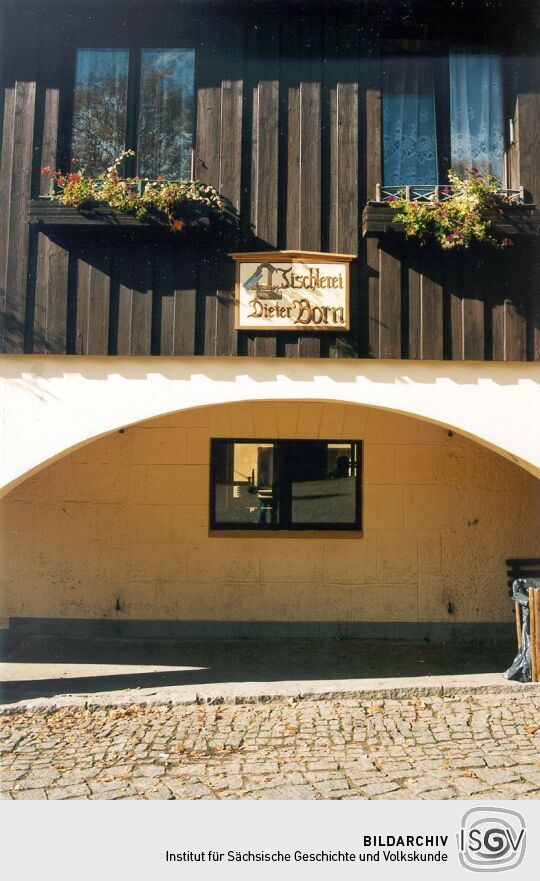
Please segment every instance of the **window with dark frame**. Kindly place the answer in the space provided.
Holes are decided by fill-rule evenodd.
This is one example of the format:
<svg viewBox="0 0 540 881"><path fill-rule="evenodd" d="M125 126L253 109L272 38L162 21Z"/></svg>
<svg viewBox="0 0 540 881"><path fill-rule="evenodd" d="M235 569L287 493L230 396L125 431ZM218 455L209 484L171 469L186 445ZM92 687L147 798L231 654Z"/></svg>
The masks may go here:
<svg viewBox="0 0 540 881"><path fill-rule="evenodd" d="M326 440L249 440L213 439L211 443L210 523L212 530L251 530L255 531L304 530L357 530L361 528L361 463L362 445L360 441Z"/></svg>
<svg viewBox="0 0 540 881"><path fill-rule="evenodd" d="M171 48L110 49L79 48L76 52L71 151L79 166L85 166L90 176L96 176L109 166L124 149L133 149L136 153L135 162L128 163L127 173L155 179L160 175L171 178L190 178L194 119L194 50Z"/></svg>
<svg viewBox="0 0 540 881"><path fill-rule="evenodd" d="M459 49L452 47L445 53L413 41L394 45L389 41L382 62L382 153L384 186L432 186L446 183L446 172L450 166L462 174L467 168L476 167L482 174L491 173L504 184L504 121L502 67L502 56L473 48Z"/></svg>

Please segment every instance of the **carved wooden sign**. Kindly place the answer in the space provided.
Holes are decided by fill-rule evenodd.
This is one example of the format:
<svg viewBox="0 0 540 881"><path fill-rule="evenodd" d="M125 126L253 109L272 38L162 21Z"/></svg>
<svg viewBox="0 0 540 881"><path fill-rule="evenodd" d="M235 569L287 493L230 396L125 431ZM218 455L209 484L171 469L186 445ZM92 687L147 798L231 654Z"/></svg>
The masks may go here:
<svg viewBox="0 0 540 881"><path fill-rule="evenodd" d="M347 331L350 325L349 310L349 265L356 255L293 251L231 253L236 263L236 330L292 330L296 331L317 330Z"/></svg>

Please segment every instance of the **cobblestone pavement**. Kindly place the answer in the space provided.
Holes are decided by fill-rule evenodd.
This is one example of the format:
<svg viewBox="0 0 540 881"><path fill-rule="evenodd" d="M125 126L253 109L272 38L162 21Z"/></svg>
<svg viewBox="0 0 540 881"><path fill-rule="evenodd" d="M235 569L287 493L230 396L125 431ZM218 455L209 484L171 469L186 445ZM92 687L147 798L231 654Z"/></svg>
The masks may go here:
<svg viewBox="0 0 540 881"><path fill-rule="evenodd" d="M270 703L206 705L144 706L135 705L110 708L18 711L1 717L2 797L16 799L360 799L540 798L540 693L518 692L388 700L281 700Z"/></svg>

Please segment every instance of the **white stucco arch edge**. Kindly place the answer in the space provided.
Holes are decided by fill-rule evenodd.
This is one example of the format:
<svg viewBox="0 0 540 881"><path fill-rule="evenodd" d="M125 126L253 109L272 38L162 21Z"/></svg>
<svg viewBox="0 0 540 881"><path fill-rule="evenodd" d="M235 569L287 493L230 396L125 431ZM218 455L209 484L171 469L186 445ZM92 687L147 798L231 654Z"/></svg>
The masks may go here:
<svg viewBox="0 0 540 881"><path fill-rule="evenodd" d="M522 363L346 360L215 357L107 357L49 356L0 356L0 409L1 417L0 496L48 464L88 442L120 428L158 416L198 407L249 400L328 401L365 405L409 415L450 428L498 452L540 478L540 364Z"/></svg>

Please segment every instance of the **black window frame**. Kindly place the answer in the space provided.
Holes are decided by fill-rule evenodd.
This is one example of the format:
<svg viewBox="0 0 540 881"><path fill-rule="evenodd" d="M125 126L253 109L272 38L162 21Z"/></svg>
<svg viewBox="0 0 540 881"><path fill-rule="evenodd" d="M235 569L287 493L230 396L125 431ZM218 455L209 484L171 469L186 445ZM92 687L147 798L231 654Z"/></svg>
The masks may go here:
<svg viewBox="0 0 540 881"><path fill-rule="evenodd" d="M234 532L248 532L259 535L271 533L276 534L287 532L362 532L363 486L363 441L359 439L339 438L270 438L266 437L246 438L218 437L210 439L209 510L209 527L211 532L221 533ZM280 508L280 522L275 524L243 523L225 523L217 522L215 517L216 501L217 465L215 451L216 445L224 443L235 444L272 444L276 446L298 443L348 444L356 448L356 476L355 517L354 523L321 523L295 524L291 522L290 511L283 515ZM281 496L281 490L278 486L277 495Z"/></svg>
<svg viewBox="0 0 540 881"><path fill-rule="evenodd" d="M192 134L192 168L196 140L198 73L198 55L199 45L198 40L191 37L182 41L183 45L179 45L178 38L139 42L96 39L90 42L80 42L71 46L71 58L69 62L71 87L62 104L58 151L61 164L70 169L73 156L73 132L74 102L77 62L77 54L78 50L109 49L128 52L128 75L126 101L126 121L124 150L135 150L136 156L125 158L122 173L127 177L137 176L137 159L139 118L140 79L142 53L146 50L179 50L194 52L194 63L193 76L194 80Z"/></svg>

